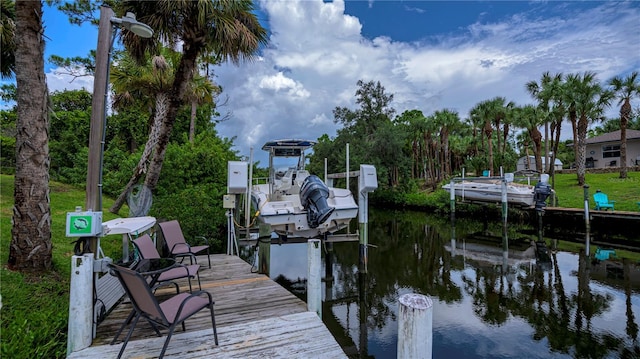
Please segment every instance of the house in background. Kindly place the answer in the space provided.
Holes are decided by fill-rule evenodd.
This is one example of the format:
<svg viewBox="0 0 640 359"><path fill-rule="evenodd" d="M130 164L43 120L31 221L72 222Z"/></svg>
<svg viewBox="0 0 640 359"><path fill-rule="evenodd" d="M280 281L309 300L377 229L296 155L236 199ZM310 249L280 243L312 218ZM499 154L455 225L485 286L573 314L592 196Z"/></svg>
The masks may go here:
<svg viewBox="0 0 640 359"><path fill-rule="evenodd" d="M586 140L586 168L595 168L620 167L620 147L621 141L620 130L590 138ZM640 165L640 131L627 129L626 134L627 145L626 149L627 159L627 166L631 166Z"/></svg>
<svg viewBox="0 0 640 359"><path fill-rule="evenodd" d="M527 156L519 158L517 162L516 171L533 170L538 171L535 160L535 156L528 156L528 162L527 160ZM556 158L554 162L554 170L562 170L563 162ZM545 159L543 155L541 159L542 163L542 167L546 169Z"/></svg>

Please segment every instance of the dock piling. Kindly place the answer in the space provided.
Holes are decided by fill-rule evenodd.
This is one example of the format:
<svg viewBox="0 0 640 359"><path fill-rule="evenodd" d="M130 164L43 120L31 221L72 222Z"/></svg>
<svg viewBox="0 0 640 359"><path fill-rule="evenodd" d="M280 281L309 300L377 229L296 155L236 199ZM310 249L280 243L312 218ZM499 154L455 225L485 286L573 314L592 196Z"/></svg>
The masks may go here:
<svg viewBox="0 0 640 359"><path fill-rule="evenodd" d="M68 329L68 333L67 354L89 347L92 343L93 335L93 277L94 253L87 253L80 256L76 255L72 256L70 288L69 322Z"/></svg>
<svg viewBox="0 0 640 359"><path fill-rule="evenodd" d="M588 258L590 255L590 231L589 198L589 185L585 184L583 187L584 191L584 207L585 229L585 251Z"/></svg>
<svg viewBox="0 0 640 359"><path fill-rule="evenodd" d="M402 295L399 299L398 340L397 359L432 359L432 331L433 303L430 297L423 295L414 293Z"/></svg>
<svg viewBox="0 0 640 359"><path fill-rule="evenodd" d="M308 310L316 312L321 319L322 317L322 301L321 297L322 293L321 286L321 241L318 239L308 239L308 262L307 285L307 302Z"/></svg>

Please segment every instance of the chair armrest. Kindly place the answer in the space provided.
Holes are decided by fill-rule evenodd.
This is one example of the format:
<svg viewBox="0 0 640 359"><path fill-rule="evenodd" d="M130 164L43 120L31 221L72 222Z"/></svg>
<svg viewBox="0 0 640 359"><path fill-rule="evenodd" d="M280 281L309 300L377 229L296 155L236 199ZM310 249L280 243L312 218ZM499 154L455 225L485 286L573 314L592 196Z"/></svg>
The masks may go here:
<svg viewBox="0 0 640 359"><path fill-rule="evenodd" d="M207 238L203 236L195 236L195 238L199 238L204 240L207 246L209 246L209 242Z"/></svg>

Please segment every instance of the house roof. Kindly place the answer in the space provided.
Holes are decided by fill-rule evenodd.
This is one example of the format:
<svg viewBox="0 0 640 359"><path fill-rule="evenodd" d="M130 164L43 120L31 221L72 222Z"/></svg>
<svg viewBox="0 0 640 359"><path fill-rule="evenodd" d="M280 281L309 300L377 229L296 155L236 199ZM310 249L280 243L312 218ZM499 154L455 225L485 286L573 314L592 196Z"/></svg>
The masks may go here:
<svg viewBox="0 0 640 359"><path fill-rule="evenodd" d="M562 161L557 158L556 158L554 162L554 165L561 165L563 164ZM523 163L527 162L526 161L526 156L522 156L524 157L519 158L518 162ZM535 156L531 156L531 155L529 156L530 162L534 162L535 160ZM541 156L542 164L543 165L545 165L545 156Z"/></svg>
<svg viewBox="0 0 640 359"><path fill-rule="evenodd" d="M586 140L586 144L592 144L608 142L616 142L621 140L620 130L619 130L593 137ZM640 130L633 130L627 129L626 134L626 140L636 139L640 139Z"/></svg>

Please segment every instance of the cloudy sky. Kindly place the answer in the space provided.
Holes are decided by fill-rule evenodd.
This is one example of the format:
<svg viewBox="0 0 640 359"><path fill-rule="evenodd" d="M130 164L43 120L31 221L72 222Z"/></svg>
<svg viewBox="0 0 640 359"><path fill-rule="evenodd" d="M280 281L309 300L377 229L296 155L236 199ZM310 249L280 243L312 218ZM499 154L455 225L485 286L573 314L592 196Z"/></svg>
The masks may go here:
<svg viewBox="0 0 640 359"><path fill-rule="evenodd" d="M254 157L264 163L266 158L260 148L266 141L281 138L301 138L315 140L323 134L335 135L337 126L333 121L333 108L340 106L356 109L355 94L358 80L379 81L394 98L392 105L399 114L406 110L418 109L427 114L446 108L458 111L462 118L466 118L470 108L481 101L500 95L520 106L532 102L524 87L526 82L540 79L543 72L560 73L596 72L601 83L617 75L623 76L640 69L640 1L485 1L477 2L455 1L320 1L267 0L258 2L260 20L269 30L269 43L254 61L238 65L224 65L216 68L216 82L223 86L221 113L230 115L230 119L218 125L220 135L236 138L236 146L241 155L248 155L250 147L254 147ZM48 54L67 56L85 56L96 44L97 29L72 27L55 10L47 9L45 15ZM60 75L49 65L48 81L51 89L71 88L86 86L91 90L92 78L79 78L70 83L68 77ZM570 130L564 130L563 137L570 138ZM617 110L612 109L609 116L617 116Z"/></svg>

